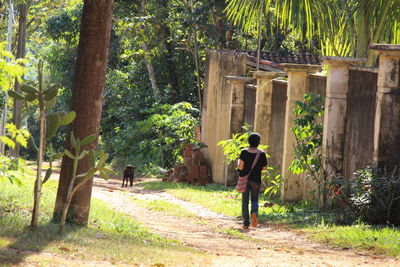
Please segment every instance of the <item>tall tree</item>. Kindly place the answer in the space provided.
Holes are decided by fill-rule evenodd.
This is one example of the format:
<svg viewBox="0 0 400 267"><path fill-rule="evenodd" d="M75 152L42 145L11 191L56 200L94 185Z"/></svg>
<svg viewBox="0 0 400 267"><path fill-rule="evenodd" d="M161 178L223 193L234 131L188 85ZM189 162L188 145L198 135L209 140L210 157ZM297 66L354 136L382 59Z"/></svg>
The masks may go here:
<svg viewBox="0 0 400 267"><path fill-rule="evenodd" d="M26 50L26 36L27 20L27 16L30 2L31 1L27 0L18 6L19 13L18 36L17 51L16 58L25 58ZM13 122L19 130L21 124L22 104L22 100L15 99L14 103L13 112ZM16 79L14 89L14 90L19 93L21 92L21 84ZM20 145L17 143L14 149L13 153L15 157L19 156Z"/></svg>
<svg viewBox="0 0 400 267"><path fill-rule="evenodd" d="M149 56L150 49L146 41L142 41L140 44L144 52L144 54L146 65L148 72L153 92L153 96L155 101L158 101L160 97L159 87L158 86L156 76L153 65ZM146 1L142 0L139 6L140 15L144 17L146 15L145 11L145 7ZM142 27L145 35L148 30L148 27L145 23Z"/></svg>
<svg viewBox="0 0 400 267"><path fill-rule="evenodd" d="M103 101L103 93L112 22L112 12L114 0L85 0L83 8L80 35L71 104L71 110L76 111L77 117L70 128L74 135L81 140L90 135L95 133L98 137L99 132ZM86 225L88 221L93 180L91 179L78 190L72 200L68 213L68 220L78 224ZM62 161L60 177L54 213L54 219L59 221L63 206L66 200L68 187L72 174L72 160L65 156ZM90 168L89 159L86 157L79 161L77 174L85 173ZM97 149L98 140L87 145L86 149ZM70 151L71 145L69 142L70 138L67 138L66 146Z"/></svg>

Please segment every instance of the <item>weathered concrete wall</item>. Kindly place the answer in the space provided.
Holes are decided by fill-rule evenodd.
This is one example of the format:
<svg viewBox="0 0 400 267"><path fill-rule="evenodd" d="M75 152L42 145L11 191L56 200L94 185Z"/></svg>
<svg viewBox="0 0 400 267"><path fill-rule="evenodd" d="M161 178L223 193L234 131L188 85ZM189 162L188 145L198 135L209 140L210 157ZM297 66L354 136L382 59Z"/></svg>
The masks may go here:
<svg viewBox="0 0 400 267"><path fill-rule="evenodd" d="M254 126L255 109L256 99L256 86L254 85L249 86L251 85L245 87L244 106L244 123L250 124L253 128Z"/></svg>
<svg viewBox="0 0 400 267"><path fill-rule="evenodd" d="M315 75L313 74L308 76L309 90L310 93L314 93L314 94L322 96L323 98L324 99L326 95L326 85L327 77L325 76L319 75Z"/></svg>
<svg viewBox="0 0 400 267"><path fill-rule="evenodd" d="M287 81L273 81L272 99L271 126L270 139L269 147L266 152L271 156L268 160L268 164L274 168L274 172L281 173L283 152L283 139L285 124L286 103L287 99Z"/></svg>
<svg viewBox="0 0 400 267"><path fill-rule="evenodd" d="M343 175L350 178L353 176L353 172L372 163L373 145L374 124L377 84L377 73L359 70L354 70L350 69L349 74L349 87L347 103L346 135L345 139L344 156L344 171Z"/></svg>
<svg viewBox="0 0 400 267"><path fill-rule="evenodd" d="M308 75L317 71L321 67L314 65L286 64L282 64L288 75L288 80L287 99L286 106L284 138L282 166L282 176L284 180L284 184L281 197L285 200L291 201L295 201L309 198L308 187L309 179L306 180L304 175L295 174L289 171L289 168L294 157L294 147L296 144L296 140L294 135L291 131L291 129L294 125L295 116L293 110L297 101L303 101L305 93L309 92L309 80Z"/></svg>
<svg viewBox="0 0 400 267"><path fill-rule="evenodd" d="M203 94L202 118L201 127L201 141L209 147L205 151L205 156L211 169L213 182L229 184L234 182L229 180L226 174L227 169L224 161L225 159L221 147L217 146L218 141L231 138L230 126L231 88L225 77L226 75L237 76L245 76L246 70L246 55L230 52L208 50L206 54L207 59L207 68L205 80L205 86Z"/></svg>

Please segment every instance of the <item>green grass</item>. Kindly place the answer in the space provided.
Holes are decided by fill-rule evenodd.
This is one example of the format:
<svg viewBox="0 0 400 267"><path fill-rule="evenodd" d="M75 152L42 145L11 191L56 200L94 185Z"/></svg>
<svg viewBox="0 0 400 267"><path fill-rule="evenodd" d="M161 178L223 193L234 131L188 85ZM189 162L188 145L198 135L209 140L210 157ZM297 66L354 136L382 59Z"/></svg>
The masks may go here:
<svg viewBox="0 0 400 267"><path fill-rule="evenodd" d="M224 229L220 229L219 232L226 234L234 238L239 239L247 240L251 240L253 238L251 238L245 234L241 232L236 229L230 228L222 228Z"/></svg>
<svg viewBox="0 0 400 267"><path fill-rule="evenodd" d="M92 198L90 217L88 227L82 227L67 225L63 234L57 234L58 225L51 222L52 214L56 194L57 182L48 180L43 189L38 227L34 232L29 228L33 198L33 189L34 172L30 171L24 179L24 187L19 187L4 181L0 181L1 192L0 197L0 262L12 264L20 264L27 260L40 261L40 256L35 256L31 253L18 253L16 250L29 251L42 251L70 255L79 259L104 260L111 262L152 264L161 263L168 265L186 265L191 266L196 263L209 261L209 256L204 254L184 247L176 241L163 238L150 232L132 219L124 214L112 211L104 202ZM11 251L6 248L16 249Z"/></svg>
<svg viewBox="0 0 400 267"><path fill-rule="evenodd" d="M233 217L241 217L241 194L237 193L233 187L226 187L216 184L211 184L204 186L193 186L181 183L157 182L149 182L141 184L144 188L154 190L162 190L167 191L176 197L183 200L201 205L213 211ZM271 200L260 194L259 220L278 223L288 223L299 226L313 224L319 224L322 219L326 221L333 221L334 214L330 213L322 213L309 203L305 202L297 205L289 204L284 204L279 200L275 200L275 205L272 207L262 207L263 203Z"/></svg>
<svg viewBox="0 0 400 267"><path fill-rule="evenodd" d="M261 194L260 198L259 221L264 222L278 224L282 224L293 229L299 230L303 232L312 239L332 245L344 248L353 248L365 250L377 254L383 254L393 256L400 257L400 229L391 227L374 227L358 224L350 226L339 226L334 224L335 220L335 212L322 212L314 206L306 201L296 204L285 204L278 200L274 200L275 205L272 207L262 207L263 201L272 201ZM142 186L147 189L167 191L178 198L201 205L216 212L235 217L241 216L241 195L237 193L233 187L225 187L221 185L212 184L205 186L195 186L179 183L175 183L159 182L153 182L143 183ZM227 229L226 233L240 238L236 233L232 232Z"/></svg>
<svg viewBox="0 0 400 267"><path fill-rule="evenodd" d="M370 251L375 254L383 254L400 257L400 233L399 229L388 227L374 227L366 225L340 226L333 226L316 228L310 231L313 239L331 244L332 245L344 248L349 247L366 250Z"/></svg>
<svg viewBox="0 0 400 267"><path fill-rule="evenodd" d="M208 208L213 211L231 216L240 216L241 212L240 203L240 195L231 188L227 188L221 185L211 184L204 186L193 186L181 183L174 183L160 182L156 181L156 182L141 183L144 188L154 190L163 190L167 191L176 197L183 200L201 205Z"/></svg>
<svg viewBox="0 0 400 267"><path fill-rule="evenodd" d="M135 202L144 207L147 209L163 213L169 215L182 218L198 218L198 216L184 208L182 208L179 204L175 204L168 201L162 200L158 200L142 201L134 200Z"/></svg>

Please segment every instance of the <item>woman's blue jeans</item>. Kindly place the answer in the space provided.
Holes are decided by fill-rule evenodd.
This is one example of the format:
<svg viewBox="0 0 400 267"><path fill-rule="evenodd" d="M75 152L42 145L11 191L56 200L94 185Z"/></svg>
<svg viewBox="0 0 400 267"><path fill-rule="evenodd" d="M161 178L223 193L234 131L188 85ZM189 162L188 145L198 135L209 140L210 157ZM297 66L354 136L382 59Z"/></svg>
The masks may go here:
<svg viewBox="0 0 400 267"><path fill-rule="evenodd" d="M242 193L242 212L243 222L244 226L248 226L250 225L249 206L249 196L251 200L251 213L256 213L258 216L258 199L260 188L260 184L257 183L253 181L249 180L248 182L246 191Z"/></svg>

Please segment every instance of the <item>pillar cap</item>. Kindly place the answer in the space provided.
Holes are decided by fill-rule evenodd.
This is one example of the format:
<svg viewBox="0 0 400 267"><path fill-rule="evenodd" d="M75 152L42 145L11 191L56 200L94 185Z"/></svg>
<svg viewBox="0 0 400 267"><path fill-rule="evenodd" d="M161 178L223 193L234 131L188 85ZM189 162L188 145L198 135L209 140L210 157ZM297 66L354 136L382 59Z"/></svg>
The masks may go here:
<svg viewBox="0 0 400 267"><path fill-rule="evenodd" d="M400 56L400 45L390 44L371 44L370 43L369 48L379 54L384 54Z"/></svg>
<svg viewBox="0 0 400 267"><path fill-rule="evenodd" d="M286 77L287 75L286 73L282 72L276 72L258 71L254 71L250 72L254 78L259 79L272 79L280 77Z"/></svg>
<svg viewBox="0 0 400 267"><path fill-rule="evenodd" d="M322 56L323 64L328 65L351 65L360 64L366 61L366 59L364 58L343 57L330 56Z"/></svg>
<svg viewBox="0 0 400 267"><path fill-rule="evenodd" d="M225 78L230 82L246 83L250 83L254 81L255 81L255 79L251 77L243 76L232 76L226 75Z"/></svg>
<svg viewBox="0 0 400 267"><path fill-rule="evenodd" d="M319 71L322 67L321 65L301 64L285 63L284 63L280 65L284 68L285 72L315 72Z"/></svg>

